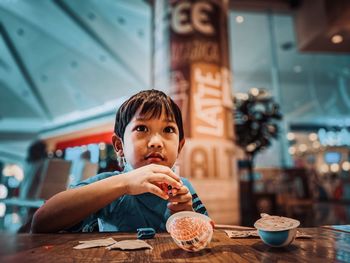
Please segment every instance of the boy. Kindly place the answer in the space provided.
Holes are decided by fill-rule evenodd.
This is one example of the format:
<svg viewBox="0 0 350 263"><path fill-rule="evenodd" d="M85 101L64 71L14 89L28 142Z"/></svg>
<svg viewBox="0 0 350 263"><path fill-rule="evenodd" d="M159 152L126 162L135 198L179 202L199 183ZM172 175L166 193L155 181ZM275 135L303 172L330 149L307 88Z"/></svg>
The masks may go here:
<svg viewBox="0 0 350 263"><path fill-rule="evenodd" d="M32 232L56 232L61 230L91 232L97 230L101 232L106 231L135 232L137 228L146 227L151 227L158 231L165 231L165 223L170 215L179 211L194 211L207 214L206 210L189 182L175 174L172 169L185 141L181 113L177 105L163 92L155 90L146 90L138 93L124 102L118 110L116 116L114 134L112 138L113 145L118 157L127 160L123 172L111 172L99 174L80 183L74 188L57 194L47 201L33 216Z"/></svg>

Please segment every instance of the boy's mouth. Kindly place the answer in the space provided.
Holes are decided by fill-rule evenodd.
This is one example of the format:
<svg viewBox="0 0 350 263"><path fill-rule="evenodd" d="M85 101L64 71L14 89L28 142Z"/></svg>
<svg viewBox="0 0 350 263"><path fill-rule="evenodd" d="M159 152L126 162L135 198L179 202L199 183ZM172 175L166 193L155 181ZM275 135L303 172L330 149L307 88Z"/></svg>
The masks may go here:
<svg viewBox="0 0 350 263"><path fill-rule="evenodd" d="M145 160L147 160L151 162L155 162L164 161L164 157L161 153L157 152L153 152L149 153L147 156L146 154Z"/></svg>

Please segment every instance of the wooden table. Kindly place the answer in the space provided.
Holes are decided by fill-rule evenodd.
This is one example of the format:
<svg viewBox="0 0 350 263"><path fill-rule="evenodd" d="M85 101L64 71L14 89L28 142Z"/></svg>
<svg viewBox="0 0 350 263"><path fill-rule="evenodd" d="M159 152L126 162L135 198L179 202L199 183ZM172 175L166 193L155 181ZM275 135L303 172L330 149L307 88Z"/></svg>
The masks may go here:
<svg viewBox="0 0 350 263"><path fill-rule="evenodd" d="M324 228L309 228L300 230L312 235L312 239L296 239L290 246L283 248L272 248L267 246L258 238L229 239L223 230L215 230L210 246L202 251L191 253L178 248L167 233L156 234L155 238L146 241L153 246L153 250L124 251L116 250L109 251L104 248L95 248L80 250L76 250L72 247L77 245L79 240L87 240L99 238L113 237L117 241L136 238L136 234L96 233L64 234L38 234L0 235L0 262L65 262L139 262L295 262L350 262L350 233Z"/></svg>

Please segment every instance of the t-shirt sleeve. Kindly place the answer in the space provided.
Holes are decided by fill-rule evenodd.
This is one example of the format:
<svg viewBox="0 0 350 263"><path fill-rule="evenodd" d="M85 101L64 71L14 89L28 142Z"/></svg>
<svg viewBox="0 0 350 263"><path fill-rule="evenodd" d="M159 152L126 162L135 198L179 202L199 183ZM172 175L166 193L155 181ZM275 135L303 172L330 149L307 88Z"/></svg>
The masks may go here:
<svg viewBox="0 0 350 263"><path fill-rule="evenodd" d="M206 208L198 196L195 190L189 181L185 178L181 178L181 179L185 186L187 186L192 196L192 206L195 212L202 213L200 214L208 215L207 209Z"/></svg>
<svg viewBox="0 0 350 263"><path fill-rule="evenodd" d="M104 208L103 208L97 212L90 215L75 225L65 230L65 231L72 232L97 232L99 231L98 222L98 216ZM118 172L105 172L107 173L102 173L95 176L89 178L76 184L70 186L70 188L77 188L88 185L92 183L96 182L114 175L118 174Z"/></svg>
<svg viewBox="0 0 350 263"><path fill-rule="evenodd" d="M87 217L83 220L77 224L65 230L66 231L75 233L80 232L99 232L98 222L96 214L91 214L91 215Z"/></svg>

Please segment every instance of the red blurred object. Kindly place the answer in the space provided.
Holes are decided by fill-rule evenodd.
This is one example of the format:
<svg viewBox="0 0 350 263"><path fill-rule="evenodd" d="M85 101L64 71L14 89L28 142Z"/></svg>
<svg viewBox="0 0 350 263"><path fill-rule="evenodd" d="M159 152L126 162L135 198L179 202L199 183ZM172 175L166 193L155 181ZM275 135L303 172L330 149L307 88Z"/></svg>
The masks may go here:
<svg viewBox="0 0 350 263"><path fill-rule="evenodd" d="M43 246L46 250L52 249L54 246L52 245L47 245Z"/></svg>
<svg viewBox="0 0 350 263"><path fill-rule="evenodd" d="M344 188L343 184L339 184L335 189L333 194L333 198L336 200L341 200L343 197L344 192Z"/></svg>
<svg viewBox="0 0 350 263"><path fill-rule="evenodd" d="M94 134L80 137L72 139L59 142L56 145L56 149L59 149L63 150L69 147L73 147L91 144L104 142L105 143L110 144L112 143L112 139L113 132L106 132L104 133Z"/></svg>

